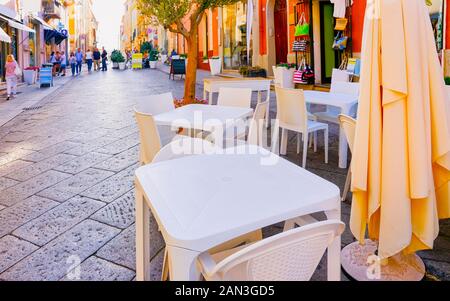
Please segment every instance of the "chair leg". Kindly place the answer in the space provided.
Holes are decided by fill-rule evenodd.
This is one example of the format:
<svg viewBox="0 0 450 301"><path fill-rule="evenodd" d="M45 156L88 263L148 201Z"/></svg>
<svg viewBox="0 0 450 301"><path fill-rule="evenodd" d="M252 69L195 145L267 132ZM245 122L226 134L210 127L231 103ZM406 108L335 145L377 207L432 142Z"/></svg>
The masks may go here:
<svg viewBox="0 0 450 301"><path fill-rule="evenodd" d="M351 170L349 169L346 180L342 197L342 202L344 202L347 198L348 193L350 189L351 177Z"/></svg>
<svg viewBox="0 0 450 301"><path fill-rule="evenodd" d="M309 142L309 148L312 148L313 146L314 141L312 132L310 135Z"/></svg>
<svg viewBox="0 0 450 301"><path fill-rule="evenodd" d="M313 136L314 140L314 152L317 152L317 141L318 137L317 132L318 131L314 132Z"/></svg>
<svg viewBox="0 0 450 301"><path fill-rule="evenodd" d="M299 132L297 135L297 154L300 154L300 147L301 135Z"/></svg>
<svg viewBox="0 0 450 301"><path fill-rule="evenodd" d="M287 153L288 135L288 130L286 129L282 129L281 147L280 154L282 155L286 155Z"/></svg>
<svg viewBox="0 0 450 301"><path fill-rule="evenodd" d="M329 156L329 131L327 127L324 132L324 138L325 154L325 163L328 164Z"/></svg>
<svg viewBox="0 0 450 301"><path fill-rule="evenodd" d="M302 165L305 170L306 168L306 163L308 147L308 141L309 137L308 133L303 133L304 140L303 143L303 165Z"/></svg>
<svg viewBox="0 0 450 301"><path fill-rule="evenodd" d="M162 270L161 281L168 281L169 279L169 260L167 248L165 248L164 252L164 256Z"/></svg>

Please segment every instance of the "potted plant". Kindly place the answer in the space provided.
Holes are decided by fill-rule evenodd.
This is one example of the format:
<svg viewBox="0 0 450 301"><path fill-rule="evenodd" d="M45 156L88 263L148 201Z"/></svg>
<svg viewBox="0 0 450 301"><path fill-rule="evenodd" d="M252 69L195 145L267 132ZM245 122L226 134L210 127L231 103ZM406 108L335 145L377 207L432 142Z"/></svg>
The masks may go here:
<svg viewBox="0 0 450 301"><path fill-rule="evenodd" d="M208 57L209 56L205 55L203 57L203 63L206 63L204 64L208 63Z"/></svg>
<svg viewBox="0 0 450 301"><path fill-rule="evenodd" d="M240 74L244 77L266 77L267 75L266 70L258 66L253 67L251 66L242 66L239 71Z"/></svg>
<svg viewBox="0 0 450 301"><path fill-rule="evenodd" d="M24 77L24 81L29 85L31 85L35 84L37 80L37 76L39 71L39 67L30 66L30 67L25 68L23 72Z"/></svg>
<svg viewBox="0 0 450 301"><path fill-rule="evenodd" d="M122 53L120 51L117 56L117 61L119 68L119 70L125 70L126 68L126 60Z"/></svg>
<svg viewBox="0 0 450 301"><path fill-rule="evenodd" d="M275 83L281 86L281 88L294 88L293 78L295 70L295 64L283 63L277 65L274 71L275 81Z"/></svg>
<svg viewBox="0 0 450 301"><path fill-rule="evenodd" d="M120 56L124 57L123 56L119 50L113 50L111 54L111 60L113 64L113 69L119 69L119 64Z"/></svg>
<svg viewBox="0 0 450 301"><path fill-rule="evenodd" d="M149 62L151 70L156 68L156 64L158 60L158 57L159 53L156 49L152 49L149 53Z"/></svg>
<svg viewBox="0 0 450 301"><path fill-rule="evenodd" d="M214 56L209 59L209 62L211 75L217 75L221 73L222 63L222 62L221 58L217 56Z"/></svg>

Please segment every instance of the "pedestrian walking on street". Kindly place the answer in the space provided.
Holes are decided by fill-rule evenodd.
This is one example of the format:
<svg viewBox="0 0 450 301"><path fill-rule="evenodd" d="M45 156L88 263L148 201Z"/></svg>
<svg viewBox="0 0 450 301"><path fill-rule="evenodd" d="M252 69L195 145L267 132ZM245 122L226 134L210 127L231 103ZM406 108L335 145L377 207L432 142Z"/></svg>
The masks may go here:
<svg viewBox="0 0 450 301"><path fill-rule="evenodd" d="M108 54L104 47L103 46L103 50L101 55L102 61L102 71L107 71L107 56Z"/></svg>
<svg viewBox="0 0 450 301"><path fill-rule="evenodd" d="M88 71L90 74L92 70L93 60L93 53L89 48L86 53L86 57L85 55L87 65L88 67Z"/></svg>
<svg viewBox="0 0 450 301"><path fill-rule="evenodd" d="M11 96L15 96L17 92L17 69L19 69L20 70L18 65L13 55L11 55L11 54L7 56L7 61L5 67L5 69L6 73L5 73L7 88L7 100L9 100Z"/></svg>
<svg viewBox="0 0 450 301"><path fill-rule="evenodd" d="M69 65L70 63L72 73L72 77L74 77L76 74L76 67L77 61L74 53L72 52L71 52L69 60Z"/></svg>
<svg viewBox="0 0 450 301"><path fill-rule="evenodd" d="M66 69L67 59L64 51L61 52L60 64L61 62L60 73L62 73L61 77L66 75Z"/></svg>
<svg viewBox="0 0 450 301"><path fill-rule="evenodd" d="M82 69L83 56L84 57L82 50L81 52L81 48L78 48L78 49L75 55L77 64L77 69L76 67L77 75L81 74Z"/></svg>
<svg viewBox="0 0 450 301"><path fill-rule="evenodd" d="M95 48L93 53L94 65L94 71L100 71L100 66L101 54L98 48Z"/></svg>

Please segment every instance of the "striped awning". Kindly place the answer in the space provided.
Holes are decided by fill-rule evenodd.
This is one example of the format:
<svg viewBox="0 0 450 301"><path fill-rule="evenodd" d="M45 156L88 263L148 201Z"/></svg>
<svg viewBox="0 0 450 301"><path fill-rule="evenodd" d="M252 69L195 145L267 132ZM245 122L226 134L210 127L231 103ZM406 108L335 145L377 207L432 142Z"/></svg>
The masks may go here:
<svg viewBox="0 0 450 301"><path fill-rule="evenodd" d="M11 38L1 27L0 29L0 41L8 43L11 43Z"/></svg>

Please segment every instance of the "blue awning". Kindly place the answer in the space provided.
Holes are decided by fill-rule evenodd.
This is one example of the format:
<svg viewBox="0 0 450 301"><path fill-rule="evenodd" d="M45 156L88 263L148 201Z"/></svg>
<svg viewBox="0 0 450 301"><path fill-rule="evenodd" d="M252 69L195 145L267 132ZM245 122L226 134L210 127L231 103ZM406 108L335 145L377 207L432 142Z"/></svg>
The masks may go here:
<svg viewBox="0 0 450 301"><path fill-rule="evenodd" d="M68 38L67 36L56 30L51 30L45 29L44 32L44 37L47 44L51 44L52 40L53 39L54 39L54 43L57 45L61 44L62 42L63 41Z"/></svg>

